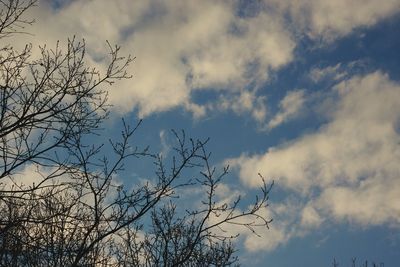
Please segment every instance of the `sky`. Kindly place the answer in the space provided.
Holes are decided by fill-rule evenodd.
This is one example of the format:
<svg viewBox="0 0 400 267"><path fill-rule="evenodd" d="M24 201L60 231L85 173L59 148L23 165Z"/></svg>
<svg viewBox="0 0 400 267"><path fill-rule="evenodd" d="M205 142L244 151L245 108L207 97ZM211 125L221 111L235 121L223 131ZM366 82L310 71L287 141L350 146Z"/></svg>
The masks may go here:
<svg viewBox="0 0 400 267"><path fill-rule="evenodd" d="M274 219L269 230L261 230L259 238L243 230L237 244L241 263L245 266L329 266L334 257L344 266L350 266L351 258L381 262L388 266L398 266L400 260L400 132L400 1L396 0L326 0L199 0L195 1L171 0L167 1L155 0L132 1L128 0L43 0L28 14L37 21L28 29L34 35L18 37L17 46L26 43L55 45L56 41L66 42L68 37L85 38L88 63L102 70L106 67L107 41L122 46L122 53L136 56L130 70L134 78L116 83L109 91L109 100L112 105L110 120L106 122L105 136L112 136L119 131L121 116L133 123L139 119L145 120L139 131L138 143L169 154L171 137L170 129L184 129L188 135L200 138L210 137L209 149L217 166L228 164L232 167L230 175L221 187L225 195L240 194L250 196L259 185L258 173L275 183L265 215ZM119 178L131 182L141 164L128 167L129 176Z"/></svg>

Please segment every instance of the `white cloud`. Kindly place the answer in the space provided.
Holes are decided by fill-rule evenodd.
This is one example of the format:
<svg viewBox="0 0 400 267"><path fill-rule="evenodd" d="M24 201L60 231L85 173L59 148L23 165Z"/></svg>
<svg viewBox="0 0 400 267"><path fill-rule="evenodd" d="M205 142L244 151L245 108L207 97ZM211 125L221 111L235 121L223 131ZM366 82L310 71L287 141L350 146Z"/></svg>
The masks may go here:
<svg viewBox="0 0 400 267"><path fill-rule="evenodd" d="M300 225L305 228L313 228L318 226L323 222L323 218L319 215L316 209L310 205L306 206L301 210L301 218Z"/></svg>
<svg viewBox="0 0 400 267"><path fill-rule="evenodd" d="M273 0L264 0L267 5L290 15L296 27L307 33L313 38L322 38L327 41L343 36L352 32L356 28L365 26L367 27L373 25L379 21L392 15L400 11L400 2L396 0L379 1L375 0L354 0L350 1L344 0L327 1L315 0L302 0L298 1L294 0L287 1Z"/></svg>
<svg viewBox="0 0 400 267"><path fill-rule="evenodd" d="M218 227L213 228L214 233L223 236L228 233L232 236L239 234L240 236L240 240L243 240L245 246L248 251L256 252L262 250L273 250L278 246L286 243L290 238L293 233L288 228L289 224L294 221L291 217L292 211L295 207L294 203L287 202L274 204L268 207L262 207L255 213L261 217L255 217L248 216L233 220L232 223L225 223ZM238 198L244 199L246 192L243 188L237 189L225 183L220 183L216 189L215 195L218 200L216 205L223 205L226 203L232 206ZM231 213L232 211L228 210L228 211L210 214L210 217L207 223L210 225L218 223ZM277 216L286 218L285 224L272 222L266 227L260 218L276 218ZM253 224L253 229L257 234L256 236L251 230L246 227L243 227L243 223ZM235 216L240 214L244 211L236 208L233 214ZM248 210L252 210L253 206L247 206ZM250 197L250 194L245 197ZM233 241L239 241L237 239Z"/></svg>
<svg viewBox="0 0 400 267"><path fill-rule="evenodd" d="M279 105L280 109L278 113L270 120L267 126L270 129L274 128L287 121L294 118L299 115L299 113L303 107L305 101L304 90L294 90L296 91L291 91L286 94L286 95L281 101Z"/></svg>
<svg viewBox="0 0 400 267"><path fill-rule="evenodd" d="M318 68L318 67L311 69L310 74L310 79L314 82L316 83L326 78L330 78L333 80L337 81L344 77L347 73L346 72L341 70L341 63L339 63L334 66L329 66L322 68Z"/></svg>
<svg viewBox="0 0 400 267"><path fill-rule="evenodd" d="M269 229L261 228L256 229L258 236L248 232L245 235L245 246L248 251L256 252L261 251L271 251L280 246L284 245L292 238L296 235L295 231L296 227L294 224L296 217L296 212L299 208L299 204L293 201L293 199L289 199L282 203L270 203L269 206L262 209L259 214L265 218L272 218L273 220L269 225Z"/></svg>
<svg viewBox="0 0 400 267"><path fill-rule="evenodd" d="M293 32L307 33L313 36L321 35L328 39L332 36L343 36L359 26L369 26L399 10L398 0L389 0L382 3L373 0L363 1L318 1L314 0L292 1L265 0L268 8L258 10L245 17L237 16L237 2L224 0L214 1L162 1L158 0L138 1L121 0L113 1L100 0L94 1L71 1L55 11L48 1L42 0L38 7L31 11L31 16L37 19L32 29L33 37L21 36L15 39L15 43L21 45L29 41L35 44L47 43L52 48L58 39L64 41L68 35L86 39L90 64L104 70L107 51L105 40L122 45L124 53L131 53L137 57L130 70L134 75L133 79L120 82L110 90L109 98L117 111L124 113L137 109L141 117L182 106L196 117L200 117L213 110L193 102L192 95L193 90L220 90L227 100L233 98L240 92L252 94L269 79L271 73L288 64L293 60L296 43ZM260 122L266 119L267 110L261 99L253 98L253 108L250 112L251 116ZM287 12L291 15L293 22L290 26L285 18ZM249 106L242 106L242 110Z"/></svg>
<svg viewBox="0 0 400 267"><path fill-rule="evenodd" d="M365 76L357 76L336 85L333 89L337 94L338 98L331 121L321 127L316 133L311 133L280 146L269 149L265 154L249 156L244 155L232 161L234 165L239 166L240 177L244 183L250 186L256 186L259 182L257 178L257 172L262 173L264 177L270 177L277 180L277 185L302 198L306 204L295 211L299 220L298 232L310 227L317 227L322 220L329 219L340 222L346 221L366 226L384 224L400 225L400 185L399 181L400 165L400 134L398 126L400 119L400 85L390 80L388 76L379 72L375 72Z"/></svg>
<svg viewBox="0 0 400 267"><path fill-rule="evenodd" d="M323 67L315 67L310 70L309 77L310 80L315 83L318 83L325 80L335 82L337 83L345 79L350 77L351 75L355 75L355 73L360 73L363 69L364 71L367 65L369 64L362 60L355 60L357 61L352 61L345 64L339 63L335 65L330 65Z"/></svg>
<svg viewBox="0 0 400 267"><path fill-rule="evenodd" d="M399 177L371 177L354 187L338 186L327 188L316 201L316 204L321 213L330 214L335 220L352 222L362 226L377 225L388 223L398 227L400 224L400 188Z"/></svg>
<svg viewBox="0 0 400 267"><path fill-rule="evenodd" d="M236 13L234 1L161 1L157 0L141 1L118 0L113 1L100 0L96 1L74 1L54 11L45 0L30 14L37 19L31 31L35 34L31 39L25 36L17 42L22 44L27 40L36 43L48 43L50 47L59 39L64 40L68 35L86 39L90 63L102 69L105 64L104 56L107 52L106 40L121 45L125 52L135 55L136 59L132 66L133 79L120 82L110 91L109 99L119 112L129 112L137 108L141 117L157 112L165 111L177 107L183 107L198 117L204 116L207 109L191 100L192 90L219 90L227 96L246 90L247 85L253 84L251 91L268 79L270 73L291 62L295 45L290 32L286 28L281 17L268 13L262 12L252 17L240 18ZM254 111L254 117L260 120L265 117L261 107Z"/></svg>
<svg viewBox="0 0 400 267"><path fill-rule="evenodd" d="M41 166L33 163L27 163L20 168L15 171L12 175L5 177L4 181L0 185L4 186L7 190L15 190L15 188L24 189L31 188L39 186L42 187L47 186L51 184L59 184L70 180L70 178L65 172L62 168L46 167Z"/></svg>
<svg viewBox="0 0 400 267"><path fill-rule="evenodd" d="M65 40L68 35L86 39L90 63L102 69L107 51L105 40L122 45L124 51L138 57L132 68L134 79L118 83L110 92L110 100L119 112L128 112L137 108L141 116L182 106L197 117L204 116L209 110L232 110L239 114L249 114L260 123L268 116L265 96L259 96L257 89L268 80L271 73L288 64L293 60L296 43L293 32L330 40L349 34L358 27L370 26L400 10L399 0L377 1L373 0L333 1L304 0L300 1L265 0L266 4L282 12L277 14L264 9L244 18L237 17L233 1L173 1L154 0L142 1L119 0L115 1L98 0L94 1L74 1L59 10L53 10L44 2L30 14L38 20L31 29L35 36L17 36L15 44L22 45L27 40L38 44L48 43L51 48L58 39ZM249 186L258 186L257 171L267 177L278 178L279 185L305 199L315 187L322 192L290 212L296 215L282 215L283 208L276 207L271 211L274 216L282 216L282 224L274 224L263 239L246 238L247 249L254 250L262 248L270 250L283 243L295 235L291 230L294 218L300 222L296 231L319 226L326 218L366 225L389 223L399 225L399 208L400 190L398 180L400 156L399 147L399 85L394 83L386 76L378 72L362 77L355 77L338 84L335 88L340 100L337 104L331 121L316 132L271 149L261 155L243 156L235 161L240 168L240 177ZM302 90L288 93L281 103L281 109L269 123L271 129L294 117L305 103ZM194 103L191 97L194 90L220 90L222 96L219 103L220 107L211 107ZM314 77L316 81L327 75L333 75L340 65L314 71ZM283 16L288 12L293 24L288 25Z"/></svg>
<svg viewBox="0 0 400 267"><path fill-rule="evenodd" d="M171 147L168 141L167 142L168 136L168 132L167 134L165 130L161 130L159 133L160 142L161 146L161 151L160 153L163 158L167 157L170 151L171 151Z"/></svg>
<svg viewBox="0 0 400 267"><path fill-rule="evenodd" d="M244 223L264 224L264 223L253 218L243 218L239 220L234 220L234 223L228 224L223 224L221 228L214 228L213 230L215 234L225 235L228 233L233 236L234 235L239 234L247 251L255 252L264 250L269 251L273 250L279 246L284 244L291 238L293 233L290 229L290 223L287 221L274 221L269 224L269 228L262 226L254 226L253 230L258 234L256 235L250 230L239 224ZM277 214L269 206L268 208L264 207L257 212L257 214L265 218L276 218ZM214 224L220 221L227 213L222 213L217 216L215 214L211 214L208 223L210 224ZM239 215L241 211L237 209L233 215ZM228 200L235 200L231 196Z"/></svg>
<svg viewBox="0 0 400 267"><path fill-rule="evenodd" d="M8 188L15 187L15 186L23 188L30 187L38 184L43 181L43 177L45 177L51 173L42 170L45 169L41 167L34 164L29 164L27 165L26 165L13 175L12 176L8 176L4 183L7 189ZM40 174L45 173L42 175Z"/></svg>
<svg viewBox="0 0 400 267"><path fill-rule="evenodd" d="M237 200L237 198L241 196L242 198L245 194L245 192L241 192L240 190L233 188L229 184L221 182L222 183L219 183L215 190L215 195L218 200L218 204L221 205L225 203L229 204L233 204L233 202Z"/></svg>
<svg viewBox="0 0 400 267"><path fill-rule="evenodd" d="M241 234L246 234L244 244L247 250L252 252L263 251L271 251L275 249L279 246L284 244L288 241L291 236L291 234L287 232L289 224L274 221L270 224L269 229L257 229L257 234L260 236L255 236L254 234L246 232ZM266 209L264 213L260 215L274 218L272 213L266 212Z"/></svg>
<svg viewBox="0 0 400 267"><path fill-rule="evenodd" d="M266 97L262 96L257 96L255 91L252 92L248 91L241 91L240 93L227 96L222 95L218 100L216 106L211 106L211 109L217 109L225 111L231 110L237 114L250 114L256 121L262 123L265 119L267 114Z"/></svg>

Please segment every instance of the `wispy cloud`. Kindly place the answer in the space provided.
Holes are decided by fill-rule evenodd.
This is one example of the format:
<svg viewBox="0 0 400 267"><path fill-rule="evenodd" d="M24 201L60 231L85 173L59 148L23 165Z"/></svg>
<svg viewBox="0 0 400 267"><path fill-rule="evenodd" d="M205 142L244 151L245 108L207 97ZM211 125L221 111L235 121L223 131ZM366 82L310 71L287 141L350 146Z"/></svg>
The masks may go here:
<svg viewBox="0 0 400 267"><path fill-rule="evenodd" d="M296 91L291 91L287 93L285 97L283 98L279 104L279 111L274 116L268 123L267 128L270 129L274 128L298 116L302 109L305 101L305 90L294 90Z"/></svg>
<svg viewBox="0 0 400 267"><path fill-rule="evenodd" d="M316 68L311 69L310 74L310 76L309 74L311 80L316 83L319 82L324 79L330 79L336 81L337 81L346 76L347 73L345 71L341 70L341 63L339 63L334 66L329 66L322 68L314 67Z"/></svg>
<svg viewBox="0 0 400 267"><path fill-rule="evenodd" d="M100 69L104 68L106 60L103 55L107 53L106 39L122 46L125 52L133 54L136 58L131 70L135 79L120 82L117 87L110 91L109 97L116 110L122 113L137 110L141 117L157 112L161 112L181 107L199 117L219 109L210 109L193 101L192 95L195 90L220 90L225 99L234 99L240 91L242 96L253 93L268 80L271 74L293 61L297 39L293 36L305 34L320 38L330 39L345 35L360 26L368 26L400 10L398 1L390 0L379 3L373 0L363 1L318 1L314 0L294 1L267 0L242 14L238 10L240 3L235 1L176 1L161 1L157 0L139 1L120 0L116 1L99 0L95 1L65 1L55 7L48 1L42 0L39 8L35 9L31 15L37 20L33 27L34 37L27 41L38 44L48 43L50 47L58 40L65 40L66 36L75 36L86 39L90 63ZM254 98L252 117L258 121L263 121L266 117L266 108L258 98ZM271 125L280 121L279 116ZM16 41L22 45L26 41ZM243 106L241 110L246 110L248 106Z"/></svg>
<svg viewBox="0 0 400 267"><path fill-rule="evenodd" d="M242 91L237 94L227 95L221 95L216 104L211 108L226 111L232 111L238 114L244 114L249 115L258 122L263 123L267 115L268 109L267 111L266 96L257 96L255 91Z"/></svg>
<svg viewBox="0 0 400 267"><path fill-rule="evenodd" d="M400 2L396 0L379 1L373 0L354 0L350 1L344 0L327 1L313 0L303 0L299 1L293 0L286 1L274 0L264 0L264 3L268 6L276 9L284 14L288 14L296 26L298 31L303 32L316 39L322 38L323 41L330 41L348 34L358 27L368 27L387 17L399 12L400 8Z"/></svg>
<svg viewBox="0 0 400 267"><path fill-rule="evenodd" d="M284 66L292 60L295 43L290 32L285 26L281 18L269 13L261 12L252 16L242 17L237 14L235 1L129 1L125 0L113 1L97 0L99 1L74 1L57 10L43 4L31 15L38 19L32 31L35 35L33 42L54 44L57 39L65 40L65 36L85 37L88 47L88 54L100 69L106 59L102 56L107 53L106 39L121 45L125 51L137 56L132 68L134 79L119 83L117 88L110 91L109 99L117 111L128 112L137 109L141 117L157 112L165 111L180 106L198 116L204 115L206 109L194 103L191 98L193 90L219 90L228 96L247 89L249 84L261 84L268 79L269 73ZM253 85L249 90L254 90Z"/></svg>
<svg viewBox="0 0 400 267"><path fill-rule="evenodd" d="M240 176L244 184L251 186L258 186L257 172L261 172L264 176L277 179L277 184L300 199L301 206L295 210L297 221L297 231L299 232L319 226L323 220L353 223L367 227L373 225L387 224L400 225L400 185L398 181L400 170L400 133L397 126L400 119L400 85L390 80L387 75L376 72L363 76L356 76L342 82L333 87L339 98L334 110L331 121L314 133L307 134L286 144L271 148L263 154L250 156L245 155L232 161L239 169Z"/></svg>

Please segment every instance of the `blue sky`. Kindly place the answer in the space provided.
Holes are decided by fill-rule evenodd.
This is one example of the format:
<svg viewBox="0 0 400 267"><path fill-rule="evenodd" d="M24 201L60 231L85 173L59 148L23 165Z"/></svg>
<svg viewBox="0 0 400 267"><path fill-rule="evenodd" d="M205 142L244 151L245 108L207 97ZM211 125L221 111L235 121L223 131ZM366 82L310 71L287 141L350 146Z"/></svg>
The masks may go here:
<svg viewBox="0 0 400 267"><path fill-rule="evenodd" d="M142 117L144 121L139 133L138 145L150 145L154 150L169 151L170 129L184 129L189 135L201 138L211 137L209 147L216 165L229 164L233 167L230 177L225 182L226 195L235 192L251 195L258 183L258 172L268 179L274 179L276 184L271 195L271 205L264 213L274 218L271 229L260 233L260 238L243 231L238 243L239 255L244 266L329 266L334 256L345 266L350 266L351 257L385 263L385 266L398 266L400 259L400 75L400 2L396 0L344 0L328 1L314 0L194 1L162 0L132 1L128 0L66 1L42 0L30 15L37 20L31 29L35 36L18 37L35 44L46 43L50 46L73 35L86 39L89 63L104 71L106 49L105 40L121 45L124 53L137 56L131 68L133 79L116 83L109 91L112 113L104 136L118 133L119 118L124 117L133 123ZM133 164L127 170L127 180L137 176L141 167Z"/></svg>

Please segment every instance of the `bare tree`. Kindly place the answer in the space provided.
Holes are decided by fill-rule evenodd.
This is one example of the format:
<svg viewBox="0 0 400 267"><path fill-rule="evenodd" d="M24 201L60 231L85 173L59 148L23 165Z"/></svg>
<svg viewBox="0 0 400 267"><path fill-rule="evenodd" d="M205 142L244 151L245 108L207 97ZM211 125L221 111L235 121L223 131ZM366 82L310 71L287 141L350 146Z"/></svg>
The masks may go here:
<svg viewBox="0 0 400 267"><path fill-rule="evenodd" d="M354 267L358 266L362 267L366 267L370 266L375 267L384 267L384 263L382 262L378 264L374 262L371 263L371 266L367 260L359 265L357 265L357 257L356 259L355 257L351 259L351 266ZM332 266L339 266L339 264L334 257Z"/></svg>
<svg viewBox="0 0 400 267"><path fill-rule="evenodd" d="M106 73L102 74L85 63L85 43L76 41L73 37L64 48L58 43L54 49L40 47L40 57L32 59L32 45L27 45L20 52L10 45L4 45L0 52L0 266L229 266L237 263L233 241L238 236L225 230L228 225L244 227L255 234L258 227L268 227L271 220L258 214L266 206L271 185L260 176L261 188L252 205L244 210L239 209L240 197L230 201L221 201L217 194L218 186L228 173L228 166L218 172L211 164L206 140L194 140L186 137L185 133L172 132L175 137L174 155L165 160L160 153L153 153L147 148L140 149L132 145L132 140L141 122L133 127L122 120L122 130L120 138L103 144L94 144L87 142L101 131L101 126L108 115L107 94L103 86L120 79L130 78L125 69L132 61L132 57L119 57L119 47L108 44L110 51L110 60ZM25 28L33 22L23 18L24 12L36 4L35 0L0 1L0 41L8 40L16 34L25 33ZM123 174L124 164L135 160L149 160L153 162L154 174L146 183L129 188L115 181L116 174ZM201 189L203 193L196 205L183 208L178 200L179 192L192 188ZM27 175L35 176L34 182L27 182ZM113 151L112 155L105 155L107 147ZM28 166L32 169L31 174L24 172Z"/></svg>

